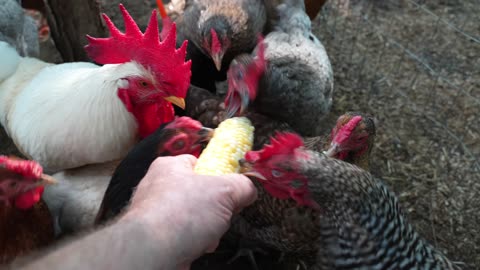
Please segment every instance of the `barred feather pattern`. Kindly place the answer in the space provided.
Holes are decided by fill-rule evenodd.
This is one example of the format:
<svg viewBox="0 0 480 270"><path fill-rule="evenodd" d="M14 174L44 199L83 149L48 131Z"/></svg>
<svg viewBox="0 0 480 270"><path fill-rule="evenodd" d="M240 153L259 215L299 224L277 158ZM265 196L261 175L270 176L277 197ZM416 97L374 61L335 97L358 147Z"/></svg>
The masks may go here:
<svg viewBox="0 0 480 270"><path fill-rule="evenodd" d="M440 269L460 269L418 234L404 216L399 206L398 200L393 193L389 191L383 182L373 177L367 172L353 165L341 161L328 158L324 155L308 151L311 158L302 163L302 174L309 178L309 188L312 195L312 199L320 205L323 213L319 219L318 227L320 232L316 261L314 269Z"/></svg>

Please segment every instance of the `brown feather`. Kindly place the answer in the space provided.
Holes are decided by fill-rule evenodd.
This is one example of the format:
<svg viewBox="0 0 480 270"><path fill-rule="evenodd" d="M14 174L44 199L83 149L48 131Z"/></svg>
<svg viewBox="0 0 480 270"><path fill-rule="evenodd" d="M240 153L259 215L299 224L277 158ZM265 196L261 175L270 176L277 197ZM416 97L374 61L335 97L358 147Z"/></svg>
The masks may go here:
<svg viewBox="0 0 480 270"><path fill-rule="evenodd" d="M0 264L5 264L10 262L17 257L46 246L53 242L54 238L54 226L52 217L46 204L41 200L33 207L27 210L19 210L12 206L0 205Z"/></svg>

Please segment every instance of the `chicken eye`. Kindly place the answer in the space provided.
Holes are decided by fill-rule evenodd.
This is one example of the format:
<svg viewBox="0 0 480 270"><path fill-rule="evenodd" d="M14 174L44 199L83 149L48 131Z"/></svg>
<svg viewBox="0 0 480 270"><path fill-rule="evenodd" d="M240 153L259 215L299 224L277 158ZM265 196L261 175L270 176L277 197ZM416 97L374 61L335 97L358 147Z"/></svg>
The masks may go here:
<svg viewBox="0 0 480 270"><path fill-rule="evenodd" d="M148 85L148 83L144 81L140 81L139 85L140 83L140 86L145 87L149 86Z"/></svg>
<svg viewBox="0 0 480 270"><path fill-rule="evenodd" d="M277 178L283 176L283 173L279 171L274 169L274 170L271 171L272 176Z"/></svg>
<svg viewBox="0 0 480 270"><path fill-rule="evenodd" d="M184 140L179 140L175 142L174 142L172 146L175 150L179 150L184 148L185 144L186 144Z"/></svg>

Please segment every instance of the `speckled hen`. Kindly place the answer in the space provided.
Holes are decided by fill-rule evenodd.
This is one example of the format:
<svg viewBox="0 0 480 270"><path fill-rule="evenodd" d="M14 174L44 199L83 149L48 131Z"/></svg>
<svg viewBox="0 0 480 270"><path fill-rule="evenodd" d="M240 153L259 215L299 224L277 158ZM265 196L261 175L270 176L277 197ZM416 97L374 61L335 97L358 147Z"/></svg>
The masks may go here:
<svg viewBox="0 0 480 270"><path fill-rule="evenodd" d="M290 256L302 261L310 269L461 269L421 237L417 233L404 216L396 198L381 180L375 178L361 168L316 152L306 150L301 137L290 133L278 134L272 141L272 144L259 151L252 151L246 154L245 167L249 169L247 174L254 175L264 180L258 180L268 194L260 195L266 205L270 196L270 205L280 204L280 200L287 206L281 211L266 211L262 222L249 218L255 226L248 227L248 236L282 249ZM260 231L254 227L270 218L270 226L266 226ZM279 218L290 221L281 227L273 222ZM257 216L262 216L260 211Z"/></svg>

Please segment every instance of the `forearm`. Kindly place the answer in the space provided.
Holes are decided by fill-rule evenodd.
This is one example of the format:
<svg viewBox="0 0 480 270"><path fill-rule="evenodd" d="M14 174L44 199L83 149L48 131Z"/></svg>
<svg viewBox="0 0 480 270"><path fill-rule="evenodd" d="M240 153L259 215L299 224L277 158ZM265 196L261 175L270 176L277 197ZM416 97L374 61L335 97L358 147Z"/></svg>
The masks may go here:
<svg viewBox="0 0 480 270"><path fill-rule="evenodd" d="M125 219L123 218L116 223L94 232L83 238L75 241L49 254L44 257L29 264L23 269L48 269L52 270L59 269L71 270L76 269L116 269L120 270L125 269L177 269L176 262L172 253L174 249L171 245L171 240L166 237L151 234L144 223L131 219Z"/></svg>

